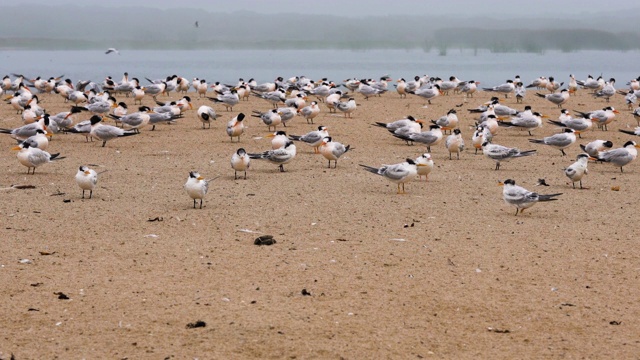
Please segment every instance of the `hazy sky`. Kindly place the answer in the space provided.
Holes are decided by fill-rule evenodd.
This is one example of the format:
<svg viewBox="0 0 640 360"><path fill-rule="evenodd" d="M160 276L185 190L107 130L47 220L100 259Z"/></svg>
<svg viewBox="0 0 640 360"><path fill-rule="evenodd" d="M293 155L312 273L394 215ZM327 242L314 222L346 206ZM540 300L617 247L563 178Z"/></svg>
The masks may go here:
<svg viewBox="0 0 640 360"><path fill-rule="evenodd" d="M191 0L184 1L166 0L39 0L23 0L19 3L32 3L52 5L73 4L81 6L103 6L107 7L140 6L166 9L180 7L199 8L214 12L230 12L246 10L262 13L278 13L327 14L352 17L412 14L427 17L432 14L458 14L462 16L487 15L498 17L505 15L527 17L533 15L548 15L557 16L561 15L577 16L582 13L594 13L604 11L617 11L640 6L628 1L611 0L607 1L581 0L539 0L531 1L509 0L454 0L450 1L436 0L332 0L311 1L289 0L235 0L231 1ZM0 0L0 5L16 5L15 0Z"/></svg>

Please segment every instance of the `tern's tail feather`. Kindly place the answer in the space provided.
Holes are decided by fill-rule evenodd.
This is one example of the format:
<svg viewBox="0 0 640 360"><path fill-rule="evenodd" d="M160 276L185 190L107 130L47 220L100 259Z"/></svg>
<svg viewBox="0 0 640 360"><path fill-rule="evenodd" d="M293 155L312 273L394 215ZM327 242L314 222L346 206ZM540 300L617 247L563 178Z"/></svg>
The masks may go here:
<svg viewBox="0 0 640 360"><path fill-rule="evenodd" d="M65 158L67 157L59 157L60 153L54 153L56 154L51 154L50 159L50 161L56 160L60 160Z"/></svg>
<svg viewBox="0 0 640 360"><path fill-rule="evenodd" d="M133 131L135 130L129 130L125 132L120 136L122 137L136 135L140 133Z"/></svg>
<svg viewBox="0 0 640 360"><path fill-rule="evenodd" d="M626 130L620 129L618 130L623 133L637 136L639 134L637 134L633 131Z"/></svg>
<svg viewBox="0 0 640 360"><path fill-rule="evenodd" d="M545 143L544 140L534 139L529 139L529 142L534 143L543 144Z"/></svg>
<svg viewBox="0 0 640 360"><path fill-rule="evenodd" d="M11 134L12 132L12 130L8 129L0 128L0 133Z"/></svg>
<svg viewBox="0 0 640 360"><path fill-rule="evenodd" d="M302 136L294 135L289 135L289 138L292 140L296 141L300 141Z"/></svg>
<svg viewBox="0 0 640 360"><path fill-rule="evenodd" d="M399 138L406 141L411 141L412 139L410 137L406 136L407 135L393 133L392 135L397 138Z"/></svg>
<svg viewBox="0 0 640 360"><path fill-rule="evenodd" d="M529 150L527 151L523 151L519 153L516 157L520 157L534 155L536 154L537 150Z"/></svg>
<svg viewBox="0 0 640 360"><path fill-rule="evenodd" d="M579 115L579 116L583 118L587 118L588 116L586 115L588 114L580 111L574 110L575 113Z"/></svg>
<svg viewBox="0 0 640 360"><path fill-rule="evenodd" d="M248 156L252 159L263 159L267 156L268 152L264 152L262 153L249 153Z"/></svg>
<svg viewBox="0 0 640 360"><path fill-rule="evenodd" d="M387 124L382 122L374 122L376 123L371 125L373 125L385 128L387 127Z"/></svg>
<svg viewBox="0 0 640 360"><path fill-rule="evenodd" d="M561 193L557 193L555 194L551 194L543 195L539 194L538 197L539 201L552 201L559 200L554 197L558 196L563 194Z"/></svg>
<svg viewBox="0 0 640 360"><path fill-rule="evenodd" d="M545 98L545 95L544 94L536 93L536 96L543 98Z"/></svg>
<svg viewBox="0 0 640 360"><path fill-rule="evenodd" d="M72 106L71 111L73 112L88 111L88 109L84 107L74 106Z"/></svg>
<svg viewBox="0 0 640 360"><path fill-rule="evenodd" d="M365 170L375 174L378 174L378 168L376 168L361 164L358 165L364 168L364 170Z"/></svg>
<svg viewBox="0 0 640 360"><path fill-rule="evenodd" d="M566 125L559 121L553 120L549 120L548 123L561 127L566 127Z"/></svg>

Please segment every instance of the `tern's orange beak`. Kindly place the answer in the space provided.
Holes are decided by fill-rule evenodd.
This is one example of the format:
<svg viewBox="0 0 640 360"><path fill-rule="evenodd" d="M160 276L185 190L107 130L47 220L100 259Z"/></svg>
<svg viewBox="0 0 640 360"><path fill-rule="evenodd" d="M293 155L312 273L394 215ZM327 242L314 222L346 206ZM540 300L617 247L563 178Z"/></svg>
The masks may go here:
<svg viewBox="0 0 640 360"><path fill-rule="evenodd" d="M16 147L12 147L12 150L19 150L23 149L19 146L14 146Z"/></svg>
<svg viewBox="0 0 640 360"><path fill-rule="evenodd" d="M594 161L598 161L598 159L592 157L588 157L588 159Z"/></svg>
<svg viewBox="0 0 640 360"><path fill-rule="evenodd" d="M502 182L498 182L499 187L500 186L504 186L504 183Z"/></svg>
<svg viewBox="0 0 640 360"><path fill-rule="evenodd" d="M200 176L199 177L198 175L197 180L201 181L199 180L204 180L204 177Z"/></svg>
<svg viewBox="0 0 640 360"><path fill-rule="evenodd" d="M192 109L193 109L193 105L191 103L187 103L189 104L189 108Z"/></svg>
<svg viewBox="0 0 640 360"><path fill-rule="evenodd" d="M637 147L635 148L640 148L640 145L637 144L633 146Z"/></svg>
<svg viewBox="0 0 640 360"><path fill-rule="evenodd" d="M619 114L619 111L618 110L614 110L613 111L615 114Z"/></svg>
<svg viewBox="0 0 640 360"><path fill-rule="evenodd" d="M426 121L422 119L418 119L418 120L414 121L418 123L425 124L426 122Z"/></svg>
<svg viewBox="0 0 640 360"><path fill-rule="evenodd" d="M275 137L275 135L273 134L269 134L264 137L271 138Z"/></svg>
<svg viewBox="0 0 640 360"><path fill-rule="evenodd" d="M84 171L85 176L86 175L90 175L90 171L86 170L88 171Z"/></svg>

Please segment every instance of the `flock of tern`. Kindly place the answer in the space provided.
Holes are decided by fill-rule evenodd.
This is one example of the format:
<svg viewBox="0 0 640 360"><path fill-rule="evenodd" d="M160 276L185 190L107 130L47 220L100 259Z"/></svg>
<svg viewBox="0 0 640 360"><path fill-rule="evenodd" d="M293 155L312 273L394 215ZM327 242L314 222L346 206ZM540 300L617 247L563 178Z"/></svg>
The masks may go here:
<svg viewBox="0 0 640 360"><path fill-rule="evenodd" d="M537 149L525 150L498 144L493 141L500 127L518 129L530 135L544 125L543 119L552 117L534 110L528 104L522 111L502 104L501 97L514 96L519 104L524 101L528 89L536 89L535 95L548 101L561 109L557 120L547 121L560 129L553 135L528 139L535 146L547 146L559 150L563 157L585 132L596 129L607 130L619 112L607 103L617 94L624 95L627 106L632 110L640 93L640 79L632 79L625 90L615 89L615 80L589 77L582 82L571 75L565 88L553 78L540 77L525 85L518 76L498 86L479 88L476 80L463 81L451 75L446 81L439 78L416 76L409 81L400 78L394 86L390 86L391 79L387 74L378 79L348 79L339 84L325 78L317 81L303 77L277 78L272 82L258 83L253 79L246 81L240 79L237 84L208 83L203 79L195 78L191 81L176 75L154 80L147 79L147 86L125 73L120 83L109 76L100 83L79 80L76 84L62 76L30 79L21 75L5 76L0 85L6 101L21 117L24 125L11 129L1 128L0 133L7 134L17 141L17 161L27 168L27 174L34 174L38 167L64 159L60 154L46 152L50 137L56 133L65 132L83 134L88 140L99 139L104 147L112 140L140 134L145 127L175 122L192 109L189 90L232 113L235 105L252 97L262 99L268 109L254 110L251 116L260 119L270 133L271 149L251 153L240 147L231 154L231 166L236 180L241 172L245 180L252 160L265 160L278 166L280 173L285 171L284 166L295 160L297 153L296 142L307 144L336 168L338 159L354 148L336 141L329 134L327 126L320 125L306 134L288 134L282 129L297 116L304 118L307 124L313 124L322 111L321 103L329 113L342 113L345 119L351 119L358 107L381 96L417 96L429 104L440 96L448 96L453 93L470 101L487 92L491 98L475 108L468 109L470 116L476 116L471 141L473 148L495 162L495 171L506 161L537 154ZM459 159L466 146L456 109L451 110L430 122L410 116L388 123L373 120L372 125L386 129L394 137L411 144L419 144L426 147L427 152L415 159L408 158L402 163L375 166L360 164L363 169L396 184L398 193L405 193L405 184L417 177L426 179L434 167L430 149L444 141L450 160ZM612 163L621 170L636 158L638 145L629 139L622 147L614 148L611 141L598 139L581 146L575 162L563 170L575 188L576 181L582 189L582 183L589 161ZM559 193L546 195L531 192L515 184L515 179L506 179L504 183L503 200L516 208L516 215L538 202L557 200ZM199 199L201 208L211 180L203 177L196 171L190 171L184 188L196 207ZM604 100L604 108L591 111L574 111L576 118L565 107L578 90ZM98 180L97 172L82 164L75 177L84 199L87 190L91 199ZM69 107L69 111L49 115L39 102L38 93L56 93ZM232 142L239 142L246 129L244 113L238 113L226 123L226 132ZM213 106L201 105L194 114L206 129L219 117ZM172 92L182 95L181 99L164 103L157 98ZM116 96L133 100L133 106L139 105L136 111L131 112L126 102L116 100ZM620 129L625 135L640 136L640 126L632 131ZM157 106L142 106L142 100L151 97ZM640 124L640 107L632 112ZM365 100L356 105L357 93ZM87 120L77 121L82 114L89 116ZM115 125L106 124L111 119Z"/></svg>

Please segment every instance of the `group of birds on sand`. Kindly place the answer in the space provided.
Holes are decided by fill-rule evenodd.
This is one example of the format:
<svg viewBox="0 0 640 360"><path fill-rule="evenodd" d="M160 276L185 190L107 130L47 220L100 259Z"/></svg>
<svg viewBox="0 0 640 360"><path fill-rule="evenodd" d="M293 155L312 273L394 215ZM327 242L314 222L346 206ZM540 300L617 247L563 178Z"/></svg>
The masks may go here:
<svg viewBox="0 0 640 360"><path fill-rule="evenodd" d="M184 113L192 108L191 98L186 93L191 86L194 92L231 112L238 103L251 97L263 99L270 105L268 110L254 110L251 116L258 118L270 131L271 149L250 153L239 147L231 156L230 164L236 180L241 174L245 180L252 160L266 160L277 165L280 172L297 156L296 142L303 142L327 160L329 168L336 168L338 159L353 148L333 140L326 126L321 125L306 134L293 135L277 128L284 127L296 116L303 117L311 125L321 112L320 103L324 103L329 113L342 112L345 118L351 118L357 107L355 100L357 92L367 101L389 92L392 79L387 75L374 79L348 79L339 84L325 78L315 81L305 77L277 78L272 82L257 83L253 78L246 82L240 78L237 84L208 83L203 79L195 78L191 81L176 75L157 80L147 79L149 85L141 86L139 80L124 73L122 81L116 82L109 76L100 84L89 81L78 81L75 85L63 76L31 79L14 74L15 80L6 75L0 86L2 93L11 94L6 100L22 117L24 125L17 128L0 130L18 141L18 161L32 173L41 165L66 158L58 153L51 154L46 151L49 137L58 132L83 133L88 140L101 139L103 148L112 139L140 134L141 129L161 123L172 123L184 117ZM407 158L403 163L378 166L360 165L364 170L381 176L397 185L397 194L405 193L405 184L417 177L427 179L434 166L430 148L444 142L450 160L459 158L465 147L457 111L453 109L429 123L428 130L422 131L427 121L410 116L388 123L375 121L373 125L384 128L409 145L417 143L426 146L427 152L414 159ZM528 106L518 110L503 104L497 95L488 101L468 111L471 116L477 116L471 141L473 148L495 162L495 171L506 161L537 154L537 150L522 150L494 143L499 127L522 129L530 134L543 126L544 115ZM615 79L590 78L579 82L572 74L567 87L551 78L540 77L525 86L518 76L498 86L481 88L485 92L516 97L518 104L525 98L527 89L535 88L549 93L536 92L537 96L561 107L580 89L588 89L596 97L608 101L616 94L624 94L626 102L634 106L640 91L639 79L631 79L628 92L614 90ZM568 110L562 109L558 118L548 122L560 128L561 132L545 137L528 139L531 143L549 146L559 150L563 156L582 134L596 127L605 130L619 112L610 105L598 110L575 113L580 116L574 119ZM582 189L582 178L587 172L588 161L610 162L621 169L637 158L636 142L628 141L623 147L614 149L611 140L596 140L581 146L583 151L564 172L575 188L576 181ZM453 93L470 99L477 95L479 82L473 80L461 81L453 75L446 80L425 76L414 76L412 81L396 80L395 91L402 99L408 94L417 96L431 103L435 98ZM517 208L516 215L537 202L555 200L559 194L544 195L528 192L509 179L504 181L504 200ZM210 180L191 170L184 188L196 206L199 199L201 208ZM55 93L71 104L69 111L51 115L41 107L36 92ZM76 177L77 185L92 198L99 174L84 165L79 167ZM226 132L232 142L239 142L246 129L244 113L238 113L227 122ZM204 129L219 117L213 106L202 105L195 112ZM180 100L163 103L156 97L170 92L184 94ZM140 103L137 111L129 113L127 103L114 98L122 95ZM91 113L89 120L75 122L77 114ZM144 97L151 97L157 106L142 106ZM626 134L640 136L640 127L633 131L619 129ZM632 113L640 125L640 107ZM113 120L117 125L105 124L105 119ZM311 96L317 99L308 103Z"/></svg>

